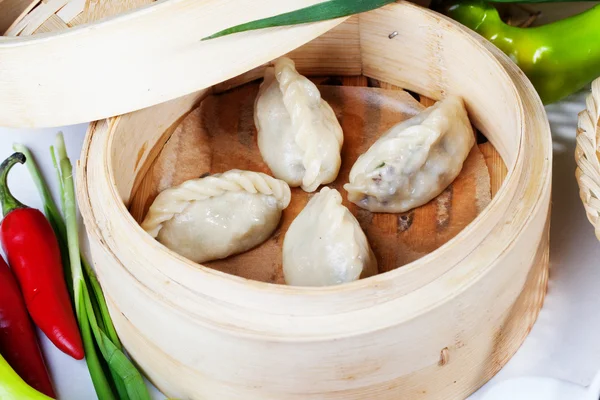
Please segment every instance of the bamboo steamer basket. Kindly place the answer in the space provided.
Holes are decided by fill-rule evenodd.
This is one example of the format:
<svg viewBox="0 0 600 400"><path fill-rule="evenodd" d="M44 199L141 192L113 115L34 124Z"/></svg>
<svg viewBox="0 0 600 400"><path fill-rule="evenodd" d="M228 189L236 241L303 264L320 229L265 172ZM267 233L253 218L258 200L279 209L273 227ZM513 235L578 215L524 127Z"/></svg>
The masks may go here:
<svg viewBox="0 0 600 400"><path fill-rule="evenodd" d="M577 165L576 176L580 190L580 196L586 211L586 214L595 231L596 236L600 241L600 167L599 148L598 144L600 139L600 78L592 82L592 91L588 96L586 100L586 109L579 114L575 155Z"/></svg>
<svg viewBox="0 0 600 400"><path fill-rule="evenodd" d="M94 262L119 334L130 355L159 389L172 398L269 400L294 399L463 399L486 382L507 362L527 336L542 305L548 277L548 239L552 149L549 126L541 101L521 71L491 44L461 26L433 12L403 1L353 18L245 33L203 43L194 49L205 52L204 62L192 64L196 75L205 77L182 84L199 90L165 103L91 124L78 168L78 200L89 236ZM460 233L435 251L399 269L345 285L322 288L298 288L248 280L194 264L166 249L143 231L128 210L143 177L181 120L207 96L260 77L260 66L288 52L303 74L364 75L438 100L450 92L464 97L473 124L485 134L507 166L506 177L488 207ZM245 0L225 14L207 13L195 22L208 27L203 35L240 21L252 2ZM209 10L217 9L219 0L201 2ZM203 59L179 54L178 62Z"/></svg>

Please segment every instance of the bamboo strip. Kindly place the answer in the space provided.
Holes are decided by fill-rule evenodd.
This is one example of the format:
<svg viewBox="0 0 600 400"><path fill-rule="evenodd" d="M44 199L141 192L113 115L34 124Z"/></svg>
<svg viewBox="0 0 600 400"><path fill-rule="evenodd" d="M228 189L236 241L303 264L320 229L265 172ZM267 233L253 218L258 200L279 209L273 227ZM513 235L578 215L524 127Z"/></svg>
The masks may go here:
<svg viewBox="0 0 600 400"><path fill-rule="evenodd" d="M30 12L35 6L41 2L41 0L0 0L0 34L4 34L12 25Z"/></svg>
<svg viewBox="0 0 600 400"><path fill-rule="evenodd" d="M30 4L22 15L11 24L4 34L6 36L27 36L35 34L59 31L82 24L93 22L104 18L111 17L156 1L154 0L129 0L109 1L87 0L48 0L34 1Z"/></svg>
<svg viewBox="0 0 600 400"><path fill-rule="evenodd" d="M5 127L44 127L66 125L101 119L141 109L182 96L232 78L261 65L321 35L342 22L344 18L282 29L277 28L239 34L210 41L201 41L204 37L235 24L294 10L320 2L320 0L263 0L258 8L253 0L181 0L155 3L139 10L64 31L47 33L43 36L28 38L1 38L0 43L0 65L3 75L0 81L0 120ZM49 12L55 13L66 7L66 0L49 0L41 4L13 27L10 33L34 33L47 18ZM353 33L351 41L343 42L337 53L357 50L359 46L357 36ZM341 71L361 63L357 58L350 66L343 59L335 62ZM200 74L196 72L200 66L208 72ZM348 24L348 32L356 29ZM98 14L94 8L91 18Z"/></svg>
<svg viewBox="0 0 600 400"><path fill-rule="evenodd" d="M507 174L507 168L498 152L495 149L491 143L487 142L479 145L479 147L484 156L489 169L491 182L491 196L493 197L497 194L501 187Z"/></svg>
<svg viewBox="0 0 600 400"><path fill-rule="evenodd" d="M592 83L592 91L587 98L587 108L579 114L575 155L577 165L576 176L580 190L580 196L585 208L588 219L595 229L596 236L600 241L600 129L600 78Z"/></svg>

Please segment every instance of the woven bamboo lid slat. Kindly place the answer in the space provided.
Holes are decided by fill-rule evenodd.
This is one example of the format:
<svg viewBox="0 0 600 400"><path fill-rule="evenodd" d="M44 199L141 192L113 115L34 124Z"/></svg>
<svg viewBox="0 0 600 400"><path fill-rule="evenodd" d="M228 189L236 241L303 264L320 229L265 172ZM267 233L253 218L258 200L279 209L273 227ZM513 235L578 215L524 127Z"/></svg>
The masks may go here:
<svg viewBox="0 0 600 400"><path fill-rule="evenodd" d="M599 145L600 139L600 78L592 83L592 92L587 98L586 105L586 109L579 114L576 151L575 156L577 164L576 177L579 184L580 192L580 196L583 203L589 220L594 227L597 238L600 240L600 159L599 161L600 149Z"/></svg>
<svg viewBox="0 0 600 400"><path fill-rule="evenodd" d="M97 21L103 18L111 17L153 2L156 0L129 0L109 1L87 0L34 0L30 5L24 13L5 31L4 36L26 36L34 34L64 30L75 26Z"/></svg>
<svg viewBox="0 0 600 400"><path fill-rule="evenodd" d="M14 24L21 16L25 15L41 1L39 0L34 1L30 0L0 0L0 34L4 34L10 26Z"/></svg>
<svg viewBox="0 0 600 400"><path fill-rule="evenodd" d="M43 33L29 37L0 37L0 114L0 125L11 127L51 127L92 121L126 113L171 100L229 79L282 55L319 36L342 22L345 18L282 29L276 28L244 33L209 41L201 41L204 37L230 26L294 10L315 4L322 0L263 0L258 8L254 0L226 0L215 2L180 0L149 4L152 0L108 1L84 1L46 0L29 12L9 28L9 34ZM32 4L23 1L3 0L0 4L0 14L5 14L4 6L21 12ZM198 64L208 68L209 74L195 74ZM116 14L128 10L122 14L90 23L100 17ZM57 31L66 25L74 28ZM136 11L129 8L144 6Z"/></svg>

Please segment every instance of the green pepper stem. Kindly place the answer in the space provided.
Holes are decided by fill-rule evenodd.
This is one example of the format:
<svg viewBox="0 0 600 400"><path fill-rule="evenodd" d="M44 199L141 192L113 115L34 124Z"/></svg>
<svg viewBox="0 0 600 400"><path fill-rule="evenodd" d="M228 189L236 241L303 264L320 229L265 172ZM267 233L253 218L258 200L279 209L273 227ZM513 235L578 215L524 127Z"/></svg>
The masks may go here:
<svg viewBox="0 0 600 400"><path fill-rule="evenodd" d="M7 182L7 177L9 172L14 165L18 163L25 164L26 159L24 154L16 152L1 163L0 168L0 201L2 208L4 218L11 212L19 208L25 208L26 206L16 200L10 191Z"/></svg>
<svg viewBox="0 0 600 400"><path fill-rule="evenodd" d="M450 17L477 32L492 43L512 59L527 76L534 86L544 104L550 104L580 90L600 75L600 47L597 42L600 35L600 4L580 13L554 22L539 26L524 28L508 25L502 20L498 11L495 7L482 0L448 0L443 2L442 10Z"/></svg>

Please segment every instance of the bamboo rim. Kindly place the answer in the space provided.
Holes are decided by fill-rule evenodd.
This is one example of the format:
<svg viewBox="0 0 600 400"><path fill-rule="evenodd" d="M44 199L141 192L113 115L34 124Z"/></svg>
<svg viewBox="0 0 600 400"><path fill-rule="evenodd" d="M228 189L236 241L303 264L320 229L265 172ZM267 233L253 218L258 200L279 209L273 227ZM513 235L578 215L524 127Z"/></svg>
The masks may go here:
<svg viewBox="0 0 600 400"><path fill-rule="evenodd" d="M506 83L515 93L515 118L522 122L520 135L527 138L528 143L518 143L519 150L509 165L509 173L502 188L487 209L469 226L444 246L413 264L397 270L342 286L322 288L302 288L282 286L259 282L253 282L196 265L170 252L173 263L184 268L199 270L211 285L203 288L190 288L190 298L177 298L177 304L170 304L181 312L209 323L210 320L196 313L193 300L194 293L215 298L226 303L232 292L237 293L238 297L245 298L244 293L260 297L255 304L235 304L243 309L256 309L265 304L272 315L322 315L328 312L332 313L356 312L368 307L374 313L389 311L390 303L413 290L428 292L428 300L409 310L394 309L395 317L375 324L369 329L383 329L401 319L415 318L441 302L455 296L456 292L436 291L437 285L426 285L435 278L424 272L423 264L431 265L454 245L471 241L478 243L477 235L482 233L475 228L482 228L485 224L496 225L488 211L494 209L499 219L505 207L521 207L523 191L532 191L527 195L535 200L530 205L530 213L513 222L515 228L510 237L506 237L507 245L506 252L515 245L518 237L534 215L539 216L541 208L548 207L551 175L550 166L552 157L548 119L525 118L525 115L545 115L543 107L531 84L506 56L482 38L448 19L435 15L444 24L444 28L460 33L475 46L479 47L489 57L498 59L504 69L501 74L506 77ZM104 199L111 209L118 210L119 216L112 228L134 233L131 245L153 251L165 252L164 248L148 237L131 217L117 191L112 169L108 167L107 180L102 182L102 189L111 194ZM90 148L111 148L112 137L106 132L112 132L124 116L91 125L81 158L83 166L87 166L92 158L99 157ZM86 169L79 169L80 188L79 195L88 221L96 220L90 200ZM331 296L347 298L349 303L340 309L310 309L310 302L316 295L320 298ZM391 287L385 294L385 299L376 299L369 305L356 303L356 298L361 299L373 294L373 287ZM477 279L495 266L495 261L479 268L478 272L463 282L466 287L477 283ZM418 272L424 276L416 287L408 287L403 284L404 276ZM99 226L91 226L89 231L98 241L103 242L110 248L104 239L103 228ZM525 150L532 146L539 147L542 153L538 161L525 160L531 155ZM533 174L539 178L533 190L523 177ZM141 290L157 294L156 289L148 286L137 277ZM265 289L280 299L287 297L289 301L273 304ZM114 165L111 154L103 154L101 163L108 166ZM398 4L410 12L421 8L402 1ZM160 298L170 297L168 288L162 288ZM303 303L303 309L293 306L292 302ZM536 135L526 135L525 132L536 132ZM222 329L227 329L225 320ZM246 332L248 336L256 332ZM313 336L304 340L314 340ZM113 252L111 257L118 258ZM192 101L197 101L201 94ZM421 299L427 296L417 296Z"/></svg>
<svg viewBox="0 0 600 400"><path fill-rule="evenodd" d="M592 83L592 90L586 100L586 109L579 114L578 121L575 155L577 165L576 176L580 190L580 197L585 208L587 217L595 230L596 237L600 240L600 145L600 77Z"/></svg>
<svg viewBox="0 0 600 400"><path fill-rule="evenodd" d="M322 0L264 0L258 8L253 0L226 0L220 1L173 0L146 5L110 18L60 31L44 33L26 37L0 37L0 59L2 63L2 78L0 82L0 121L3 126L28 128L61 126L98 120L138 110L186 95L234 77L260 65L264 55L260 50L268 36L272 58L285 54L288 49L298 47L313 38L316 32L322 34L345 20L345 18L284 28L274 28L243 33L208 41L200 41L204 37L233 25L282 13L318 3ZM7 15L27 13L31 1L5 0L0 3L0 26L6 26ZM217 17L230 7L243 11L226 21ZM193 65L210 65L211 74L195 74ZM223 48L232 50L223 53Z"/></svg>

